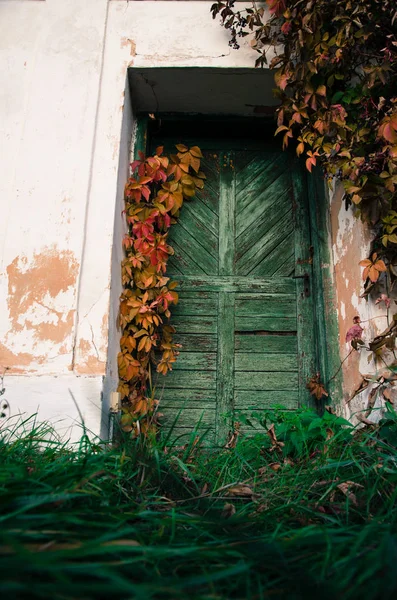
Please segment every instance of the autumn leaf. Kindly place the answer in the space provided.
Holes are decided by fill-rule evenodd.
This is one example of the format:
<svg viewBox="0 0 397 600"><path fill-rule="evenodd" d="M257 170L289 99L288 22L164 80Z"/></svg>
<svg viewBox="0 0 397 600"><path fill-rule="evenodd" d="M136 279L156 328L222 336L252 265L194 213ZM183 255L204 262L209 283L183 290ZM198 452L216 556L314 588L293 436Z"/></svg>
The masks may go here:
<svg viewBox="0 0 397 600"><path fill-rule="evenodd" d="M236 510L235 506L231 503L225 503L221 514L221 517L225 519L232 517L236 512Z"/></svg>
<svg viewBox="0 0 397 600"><path fill-rule="evenodd" d="M351 340L356 340L360 339L361 340L364 329L360 326L360 318L358 317L354 317L353 321L354 325L347 331L345 340L347 343L353 341Z"/></svg>
<svg viewBox="0 0 397 600"><path fill-rule="evenodd" d="M226 492L226 495L232 496L249 497L253 495L254 493L252 489L250 487L243 484L239 484L228 488Z"/></svg>
<svg viewBox="0 0 397 600"><path fill-rule="evenodd" d="M359 265L365 267L363 272L362 277L364 281L369 278L371 282L375 283L378 279L381 272L387 271L387 268L383 260L377 258L377 253L373 253L372 258L363 260L359 262Z"/></svg>
<svg viewBox="0 0 397 600"><path fill-rule="evenodd" d="M267 432L272 444L270 451L279 450L280 450L286 445L282 442L279 442L276 436L274 423L269 428Z"/></svg>
<svg viewBox="0 0 397 600"><path fill-rule="evenodd" d="M364 486L356 482L351 481L348 481L341 483L336 486L349 500L354 506L358 506L358 502L355 493L351 490L356 489L363 489Z"/></svg>
<svg viewBox="0 0 397 600"><path fill-rule="evenodd" d="M310 378L306 386L312 396L313 395L317 400L321 400L324 396L328 397L328 393L320 379L320 373L317 374L311 378Z"/></svg>

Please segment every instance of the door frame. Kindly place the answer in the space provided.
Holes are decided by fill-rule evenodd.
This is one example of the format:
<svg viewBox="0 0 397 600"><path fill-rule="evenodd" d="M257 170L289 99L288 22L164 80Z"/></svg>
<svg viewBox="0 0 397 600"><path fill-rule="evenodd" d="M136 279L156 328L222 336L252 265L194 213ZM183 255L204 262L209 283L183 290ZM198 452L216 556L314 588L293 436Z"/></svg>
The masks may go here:
<svg viewBox="0 0 397 600"><path fill-rule="evenodd" d="M332 402L333 406L341 405L343 398L341 364L339 352L339 333L336 304L336 292L333 275L334 271L332 260L330 205L329 195L326 182L319 167L314 168L310 174L305 168L303 159L295 159L301 161L301 169L308 199L309 213L309 219L312 253L312 273L311 292L313 296L313 311L315 330L315 356L317 369L330 397L318 402L313 399L311 406L322 413L326 405ZM265 117L251 117L212 115L201 115L165 113L157 116L156 120L161 124L162 120L178 122L192 120L206 121L210 120L231 127L261 121L273 126L273 118ZM149 139L149 124L151 120L147 114L136 114L136 127L132 142L132 155L137 158L139 150L145 154Z"/></svg>

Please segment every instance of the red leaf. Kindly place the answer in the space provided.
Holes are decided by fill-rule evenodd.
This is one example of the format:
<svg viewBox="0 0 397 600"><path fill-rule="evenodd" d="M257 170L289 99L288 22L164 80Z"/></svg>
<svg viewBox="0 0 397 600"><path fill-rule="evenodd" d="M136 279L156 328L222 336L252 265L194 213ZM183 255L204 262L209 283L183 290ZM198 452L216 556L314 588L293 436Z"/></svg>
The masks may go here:
<svg viewBox="0 0 397 600"><path fill-rule="evenodd" d="M354 325L347 331L346 336L346 343L350 342L354 339L361 339L362 337L363 329L359 324L355 324L357 325Z"/></svg>

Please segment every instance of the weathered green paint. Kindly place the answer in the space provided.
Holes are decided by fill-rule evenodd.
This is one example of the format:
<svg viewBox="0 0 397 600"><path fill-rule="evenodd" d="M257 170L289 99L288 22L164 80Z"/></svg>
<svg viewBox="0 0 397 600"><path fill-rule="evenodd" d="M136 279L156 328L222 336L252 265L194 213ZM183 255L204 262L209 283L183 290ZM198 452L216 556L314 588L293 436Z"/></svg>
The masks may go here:
<svg viewBox="0 0 397 600"><path fill-rule="evenodd" d="M299 400L297 391L293 389L283 391L275 390L257 390L253 391L245 390L235 390L235 405L240 410L256 410L258 411L270 408L275 405L281 405L289 409L297 408Z"/></svg>
<svg viewBox="0 0 397 600"><path fill-rule="evenodd" d="M268 354L262 353L241 353L237 352L235 355L235 371L251 371L268 372L291 371L297 371L298 367L295 355L291 353Z"/></svg>
<svg viewBox="0 0 397 600"><path fill-rule="evenodd" d="M217 420L216 424L217 438L220 443L224 443L228 428L226 422L224 415L231 412L233 408L234 376L234 305L235 293L223 291L219 293L219 297L218 320L219 324L218 347L217 390Z"/></svg>
<svg viewBox="0 0 397 600"><path fill-rule="evenodd" d="M269 335L267 331L265 336L260 334L252 335L242 335L236 332L235 339L235 348L238 352L261 353L289 353L296 355L298 346L297 345L297 338L296 334L292 335L289 334L285 335Z"/></svg>
<svg viewBox="0 0 397 600"><path fill-rule="evenodd" d="M219 291L224 290L232 292L263 292L267 294L295 294L296 290L296 285L293 279L274 277L267 279L245 276L246 277L237 276L224 277L188 276L183 275L177 277L181 291Z"/></svg>
<svg viewBox="0 0 397 600"><path fill-rule="evenodd" d="M287 391L297 389L299 378L298 372L285 372L280 370L276 372L269 373L265 372L258 372L246 371L236 373L235 380L235 386L236 390L251 390L268 391L283 390ZM260 408L260 404L258 403L256 408Z"/></svg>
<svg viewBox="0 0 397 600"><path fill-rule="evenodd" d="M170 229L169 240L175 251L169 262L168 275L179 282L180 303L172 310L172 323L176 329L174 341L182 345L179 358L172 372L165 377L159 376L156 381L157 395L161 401L161 412L167 411L168 426L178 416L173 434L188 434L200 419L201 426L208 426L216 435L217 443L222 444L232 423L224 423L223 415L244 409L259 411L278 403L291 410L311 400L305 383L316 371L316 329L313 308L314 291L308 200L305 174L301 170L300 163L289 155L272 149L239 150L238 145L219 142L213 145L196 139L194 143L205 149L202 167L207 176L205 187L191 202L186 203L178 223ZM305 274L309 276L311 294L307 297L305 280L298 278Z"/></svg>
<svg viewBox="0 0 397 600"><path fill-rule="evenodd" d="M297 330L298 342L299 382L299 396L301 404L315 404L306 386L309 378L314 376L316 372L315 350L316 346L312 288L313 280L311 250L311 240L308 213L309 215L307 194L305 186L305 178L301 170L301 162L294 158L289 172L292 180L293 192L295 227L295 277L301 277L296 279L297 291L297 316L298 326ZM306 289L307 285L310 296L306 297Z"/></svg>
<svg viewBox="0 0 397 600"><path fill-rule="evenodd" d="M330 222L328 199L328 192L325 181L320 168L314 170L311 176L306 175L310 210L310 218L313 253L313 297L314 301L317 344L317 359L320 373L330 395L327 401L336 404L340 404L343 398L342 385L342 373L340 367L339 342L339 334L336 316L335 283L334 285L331 252Z"/></svg>

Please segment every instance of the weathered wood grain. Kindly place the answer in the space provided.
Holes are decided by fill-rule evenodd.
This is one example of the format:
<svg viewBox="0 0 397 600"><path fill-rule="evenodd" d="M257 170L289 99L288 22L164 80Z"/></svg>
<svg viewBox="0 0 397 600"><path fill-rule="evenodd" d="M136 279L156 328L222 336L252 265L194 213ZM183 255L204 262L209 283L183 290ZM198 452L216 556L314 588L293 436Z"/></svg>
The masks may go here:
<svg viewBox="0 0 397 600"><path fill-rule="evenodd" d="M307 191L305 185L305 180L302 173L302 167L297 158L292 164L291 175L295 205L295 233L296 243L295 247L296 269L296 275L308 274L308 296L306 292L306 283L304 278L295 279L297 288L298 350L299 380L299 388L300 404L308 404L314 406L314 402L307 388L308 379L316 374L316 345L314 319L312 285L312 261L310 253L310 232L308 218L308 212Z"/></svg>
<svg viewBox="0 0 397 600"><path fill-rule="evenodd" d="M182 370L178 371L174 370L166 374L167 381L166 382L167 389L180 388L186 390L188 396L188 390L193 389L199 389L216 390L216 372L212 371L206 371ZM155 382L156 386L161 388L161 381L158 377Z"/></svg>
<svg viewBox="0 0 397 600"><path fill-rule="evenodd" d="M297 329L297 321L296 316L287 318L259 316L236 316L235 323L236 331L240 332L245 331L249 332L256 331L285 332L295 332Z"/></svg>
<svg viewBox="0 0 397 600"><path fill-rule="evenodd" d="M179 289L189 291L197 290L206 291L254 292L262 292L275 295L282 294L296 294L296 288L295 282L292 278L282 277L263 278L257 277L238 276L222 277L192 276L183 274L183 276L178 276Z"/></svg>
<svg viewBox="0 0 397 600"><path fill-rule="evenodd" d="M179 300L178 304L171 307L172 316L194 316L199 315L210 316L212 317L217 314L218 301L216 293L198 292L181 292L179 295Z"/></svg>
<svg viewBox="0 0 397 600"><path fill-rule="evenodd" d="M228 276L233 275L234 267L235 229L235 207L236 203L235 190L235 170L231 153L222 153L220 156L220 186L219 209L219 275L224 276Z"/></svg>
<svg viewBox="0 0 397 600"><path fill-rule="evenodd" d="M296 355L292 354L286 354L282 353L276 354L236 353L235 356L235 371L256 371L264 372L293 371L298 371L298 365Z"/></svg>
<svg viewBox="0 0 397 600"><path fill-rule="evenodd" d="M284 371L268 373L261 373L247 371L243 372L235 372L235 390L256 390L260 391L275 390L284 390L286 391L298 389L298 372L286 372Z"/></svg>
<svg viewBox="0 0 397 600"><path fill-rule="evenodd" d="M281 405L289 409L297 408L299 403L299 395L298 390L284 391L266 390L256 390L252 391L236 390L234 394L234 403L235 409L242 410L261 410L270 408L276 405Z"/></svg>
<svg viewBox="0 0 397 600"><path fill-rule="evenodd" d="M195 334L189 333L185 334L178 332L174 334L173 340L175 344L179 344L183 347L180 349L184 352L192 352L201 351L216 352L218 343L216 335L210 334Z"/></svg>
<svg viewBox="0 0 397 600"><path fill-rule="evenodd" d="M164 404L161 408L166 411L161 419L161 423L166 426L175 425L178 429L182 427L190 427L194 426L200 429L209 427L214 429L215 425L216 412L214 408L210 409L202 407L196 405L194 408L186 406L178 410L178 409L172 406L168 406Z"/></svg>
<svg viewBox="0 0 397 600"><path fill-rule="evenodd" d="M191 352L180 352L180 353L176 362L173 366L173 370L205 370L216 371L217 363L216 356L217 358L216 352L209 353Z"/></svg>
<svg viewBox="0 0 397 600"><path fill-rule="evenodd" d="M279 317L290 317L296 315L296 296L292 294L283 296L276 296L268 294L236 294L236 300L235 304L236 308L236 316L256 316Z"/></svg>
<svg viewBox="0 0 397 600"><path fill-rule="evenodd" d="M216 401L216 390L207 390L199 389L195 390L173 389L168 389L168 387L163 388L157 387L157 395L161 406L165 403L170 406L174 406L179 408L183 406L188 406L196 404L203 407L215 409Z"/></svg>
<svg viewBox="0 0 397 600"><path fill-rule="evenodd" d="M179 315L175 315L172 321L172 323L178 333L196 333L200 334L205 333L216 333L217 329L217 320L208 316L196 315L187 316Z"/></svg>
<svg viewBox="0 0 397 600"><path fill-rule="evenodd" d="M182 218L179 224L170 230L169 241L172 247L176 244L180 253L182 258L187 257L186 260L194 263L200 267L206 275L215 275L218 271L218 260L210 253L211 249L207 248L195 239L187 229L185 229ZM201 240L205 242L204 235Z"/></svg>
<svg viewBox="0 0 397 600"><path fill-rule="evenodd" d="M262 335L258 334L246 335L242 335L237 332L235 336L235 349L237 353L243 352L247 353L288 353L294 355L296 358L297 350L297 335Z"/></svg>

